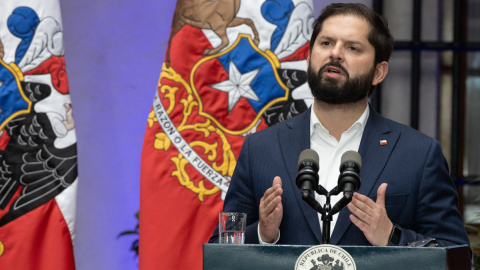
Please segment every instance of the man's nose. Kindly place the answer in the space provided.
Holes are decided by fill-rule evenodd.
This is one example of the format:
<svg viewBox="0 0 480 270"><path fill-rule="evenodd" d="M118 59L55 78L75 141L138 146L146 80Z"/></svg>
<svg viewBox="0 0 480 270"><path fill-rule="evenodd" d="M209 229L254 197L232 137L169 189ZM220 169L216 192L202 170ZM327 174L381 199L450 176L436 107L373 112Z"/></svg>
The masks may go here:
<svg viewBox="0 0 480 270"><path fill-rule="evenodd" d="M342 45L339 43L338 43L332 48L330 57L332 60L339 61L341 62L343 59L344 50Z"/></svg>

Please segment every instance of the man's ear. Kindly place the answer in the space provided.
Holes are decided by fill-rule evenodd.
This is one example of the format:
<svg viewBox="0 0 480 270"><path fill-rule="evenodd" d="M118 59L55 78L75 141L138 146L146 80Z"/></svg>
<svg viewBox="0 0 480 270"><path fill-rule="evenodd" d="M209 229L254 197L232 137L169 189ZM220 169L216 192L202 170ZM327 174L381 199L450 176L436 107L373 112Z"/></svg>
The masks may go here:
<svg viewBox="0 0 480 270"><path fill-rule="evenodd" d="M375 86L382 82L386 76L388 72L388 62L384 61L382 62L377 64L376 67L373 82L372 80L372 85Z"/></svg>

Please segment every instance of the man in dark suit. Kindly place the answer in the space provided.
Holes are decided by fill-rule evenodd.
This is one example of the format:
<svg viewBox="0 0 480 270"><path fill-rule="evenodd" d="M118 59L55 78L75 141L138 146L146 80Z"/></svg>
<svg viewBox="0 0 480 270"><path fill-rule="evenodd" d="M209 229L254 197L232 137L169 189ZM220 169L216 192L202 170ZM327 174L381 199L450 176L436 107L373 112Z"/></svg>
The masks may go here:
<svg viewBox="0 0 480 270"><path fill-rule="evenodd" d="M296 187L297 163L300 153L305 149L311 148L317 151L320 157L320 183L328 190L336 186L341 155L348 150L358 151L362 158L361 185L350 203L333 220L330 243L341 245L401 245L428 238L435 238L439 245L444 246L469 243L457 205L457 197L455 185L449 176L446 160L437 141L411 128L382 117L369 106L368 99L376 85L383 81L388 71L388 61L393 48L393 41L385 19L362 4L333 4L325 8L314 24L308 59L308 82L315 99L312 108L298 116L251 135L245 139L225 200L224 212L247 212L247 226L244 243L268 243L314 245L320 244L322 239L321 220L317 212L302 200L300 190ZM218 242L217 228L209 242ZM323 202L321 196L316 196L317 201Z"/></svg>

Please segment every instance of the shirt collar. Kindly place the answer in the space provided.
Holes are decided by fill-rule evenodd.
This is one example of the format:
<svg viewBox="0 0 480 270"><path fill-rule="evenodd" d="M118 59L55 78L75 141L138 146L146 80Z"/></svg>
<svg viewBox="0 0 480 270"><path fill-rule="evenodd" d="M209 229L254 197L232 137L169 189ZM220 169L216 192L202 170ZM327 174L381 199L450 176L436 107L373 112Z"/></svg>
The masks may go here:
<svg viewBox="0 0 480 270"><path fill-rule="evenodd" d="M368 119L370 110L369 105L367 105L365 110L358 120L354 123L352 125L346 132L347 132L353 129L354 129L357 125L363 134L364 130ZM315 114L313 108L311 108L310 123L310 136L311 138L314 134L315 130L315 124L318 124L322 133L329 134L328 129L327 131L320 122L316 115Z"/></svg>

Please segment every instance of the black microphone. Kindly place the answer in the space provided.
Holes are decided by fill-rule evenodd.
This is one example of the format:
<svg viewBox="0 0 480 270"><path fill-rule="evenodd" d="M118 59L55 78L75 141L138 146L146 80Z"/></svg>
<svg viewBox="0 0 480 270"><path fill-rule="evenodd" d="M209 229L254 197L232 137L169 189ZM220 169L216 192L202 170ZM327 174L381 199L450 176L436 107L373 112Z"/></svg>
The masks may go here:
<svg viewBox="0 0 480 270"><path fill-rule="evenodd" d="M343 191L344 195L347 199L351 200L353 193L359 189L361 181L360 176L362 160L360 154L355 151L347 151L342 155L341 159L340 170L340 174L338 180L338 187L340 191Z"/></svg>
<svg viewBox="0 0 480 270"><path fill-rule="evenodd" d="M319 178L318 174L319 166L319 156L314 150L310 149L305 149L300 154L298 163L297 167L298 171L296 179L296 183L297 187L301 189L302 193L302 197L306 197L310 196L312 192L318 185Z"/></svg>

